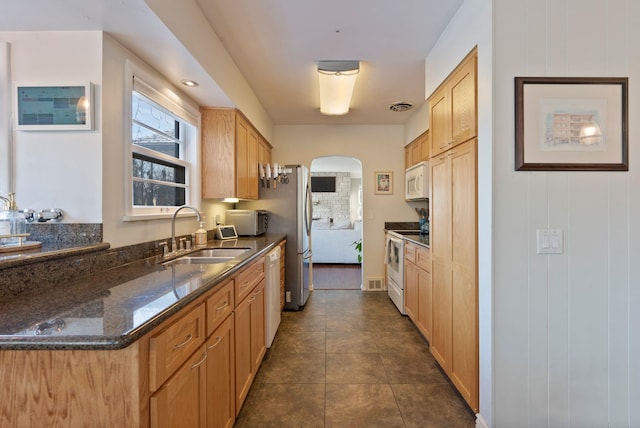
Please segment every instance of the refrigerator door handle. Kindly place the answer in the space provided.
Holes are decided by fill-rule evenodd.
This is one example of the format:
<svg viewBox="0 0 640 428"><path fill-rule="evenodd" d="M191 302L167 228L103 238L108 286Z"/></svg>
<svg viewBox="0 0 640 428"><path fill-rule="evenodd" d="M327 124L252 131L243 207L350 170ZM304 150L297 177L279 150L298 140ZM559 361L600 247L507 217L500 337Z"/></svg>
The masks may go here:
<svg viewBox="0 0 640 428"><path fill-rule="evenodd" d="M307 236L311 235L312 211L312 196L311 191L310 184L308 181L306 187L305 193L306 192L305 199L306 197L306 205L305 220L305 224Z"/></svg>

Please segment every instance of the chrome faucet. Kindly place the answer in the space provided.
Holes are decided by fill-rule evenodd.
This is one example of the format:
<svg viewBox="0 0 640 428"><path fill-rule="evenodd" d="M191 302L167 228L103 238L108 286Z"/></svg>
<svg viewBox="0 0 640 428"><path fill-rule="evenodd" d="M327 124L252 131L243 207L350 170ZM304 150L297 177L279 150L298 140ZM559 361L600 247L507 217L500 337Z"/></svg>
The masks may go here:
<svg viewBox="0 0 640 428"><path fill-rule="evenodd" d="M185 208L189 208L196 213L198 222L202 221L201 220L201 215L199 211L195 208L187 205L184 205L177 208L172 217L171 226L171 253L177 253L178 249L175 237L175 222L178 212Z"/></svg>

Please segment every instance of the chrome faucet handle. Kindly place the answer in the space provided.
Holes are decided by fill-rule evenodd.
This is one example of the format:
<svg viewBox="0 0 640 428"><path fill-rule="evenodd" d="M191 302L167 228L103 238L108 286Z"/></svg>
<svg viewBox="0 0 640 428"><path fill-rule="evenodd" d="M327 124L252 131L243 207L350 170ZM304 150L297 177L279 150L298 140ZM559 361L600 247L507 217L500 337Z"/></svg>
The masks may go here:
<svg viewBox="0 0 640 428"><path fill-rule="evenodd" d="M163 242L159 242L157 246L162 247L162 256L165 257L168 255L169 251L168 247L168 243L165 241L161 241Z"/></svg>

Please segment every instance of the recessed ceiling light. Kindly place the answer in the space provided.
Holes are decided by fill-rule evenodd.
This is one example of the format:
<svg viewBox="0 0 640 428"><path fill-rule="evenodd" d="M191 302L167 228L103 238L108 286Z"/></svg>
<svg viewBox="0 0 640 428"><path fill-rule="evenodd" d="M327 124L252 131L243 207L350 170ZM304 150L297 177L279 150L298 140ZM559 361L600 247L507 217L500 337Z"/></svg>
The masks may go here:
<svg viewBox="0 0 640 428"><path fill-rule="evenodd" d="M403 112L409 110L413 108L413 104L406 102L396 102L389 105L389 109L392 111L397 112Z"/></svg>
<svg viewBox="0 0 640 428"><path fill-rule="evenodd" d="M196 87L200 85L195 81L188 79L185 79L181 80L181 82L182 84L188 87Z"/></svg>

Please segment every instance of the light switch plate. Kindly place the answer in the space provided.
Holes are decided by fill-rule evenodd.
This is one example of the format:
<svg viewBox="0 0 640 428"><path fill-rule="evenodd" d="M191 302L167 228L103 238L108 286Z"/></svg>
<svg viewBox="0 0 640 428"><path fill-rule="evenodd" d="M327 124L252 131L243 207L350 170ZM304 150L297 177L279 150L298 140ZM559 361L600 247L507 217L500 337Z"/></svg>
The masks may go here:
<svg viewBox="0 0 640 428"><path fill-rule="evenodd" d="M537 245L537 254L563 254L563 229L536 229Z"/></svg>

